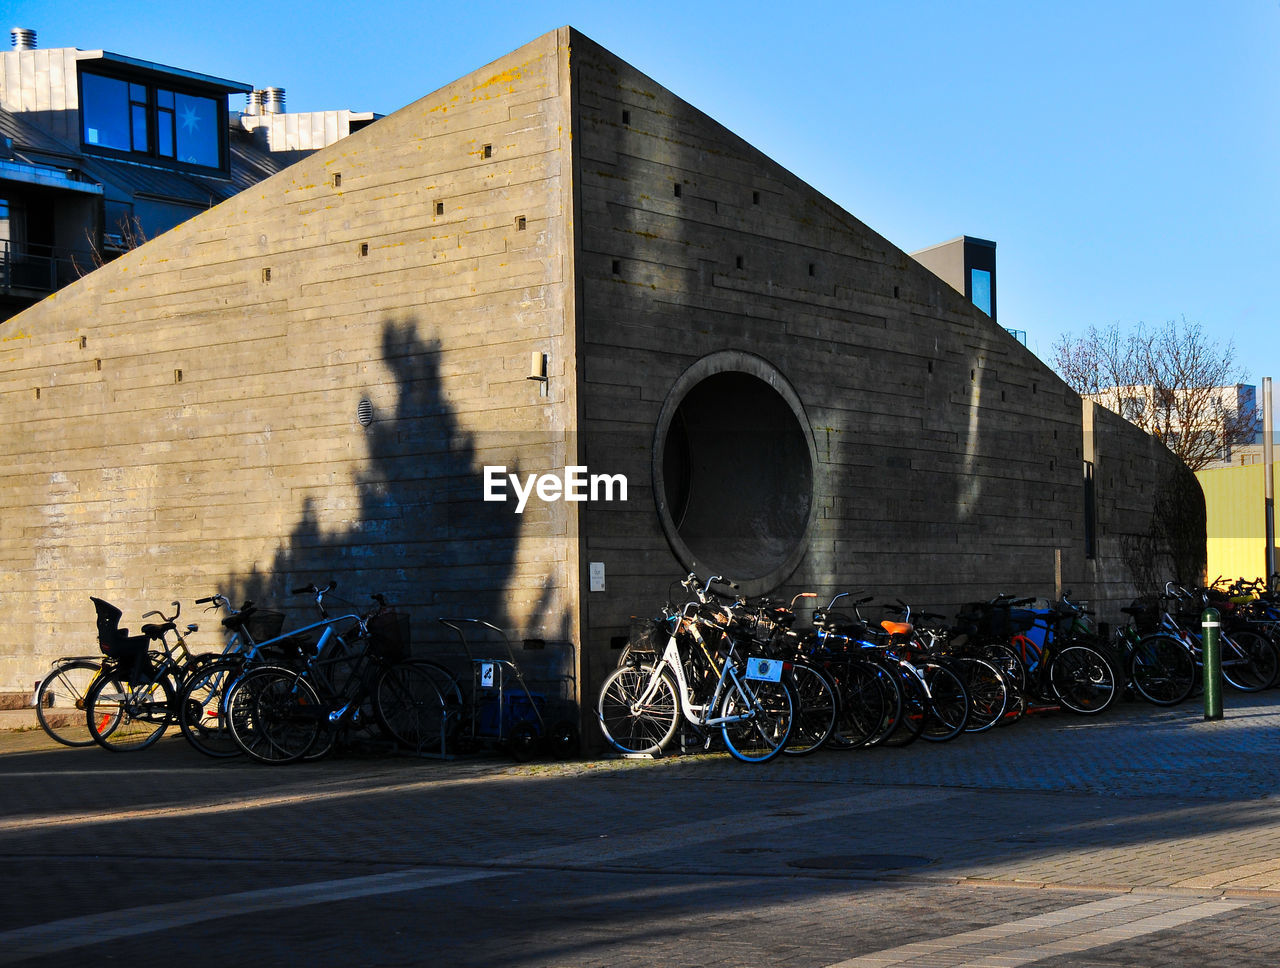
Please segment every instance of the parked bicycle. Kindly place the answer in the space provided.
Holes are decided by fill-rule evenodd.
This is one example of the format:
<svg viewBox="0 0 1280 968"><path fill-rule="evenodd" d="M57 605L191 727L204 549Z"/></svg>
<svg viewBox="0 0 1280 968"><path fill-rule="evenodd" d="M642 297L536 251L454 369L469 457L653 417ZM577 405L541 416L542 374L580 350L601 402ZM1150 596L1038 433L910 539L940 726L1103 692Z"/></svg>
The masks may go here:
<svg viewBox="0 0 1280 968"><path fill-rule="evenodd" d="M782 680L783 661L748 654L740 641L727 633L729 618L710 587L725 580L714 575L701 586L693 573L681 583L694 597L681 608L667 616L670 629L666 644L654 664L634 661L614 670L603 682L597 704L597 716L604 738L619 751L629 754L660 754L672 740L682 719L701 731L717 729L732 756L744 761L765 762L783 751L792 727L795 704L791 688Z"/></svg>

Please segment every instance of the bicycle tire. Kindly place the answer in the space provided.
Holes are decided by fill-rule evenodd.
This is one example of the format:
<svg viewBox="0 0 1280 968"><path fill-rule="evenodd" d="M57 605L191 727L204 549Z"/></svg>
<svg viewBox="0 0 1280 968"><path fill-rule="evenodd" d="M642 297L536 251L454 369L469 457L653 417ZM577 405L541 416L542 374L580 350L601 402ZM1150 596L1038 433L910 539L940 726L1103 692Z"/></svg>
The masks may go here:
<svg viewBox="0 0 1280 968"><path fill-rule="evenodd" d="M180 729L187 741L199 752L212 758L228 758L244 755L231 732L225 706L227 688L244 672L244 662L238 658L225 658L204 664L202 668L186 679L179 696L178 704Z"/></svg>
<svg viewBox="0 0 1280 968"><path fill-rule="evenodd" d="M823 672L808 663L792 662L787 672L797 705L789 738L783 751L785 755L800 756L812 754L824 746L835 730L839 713L839 705L835 686Z"/></svg>
<svg viewBox="0 0 1280 968"><path fill-rule="evenodd" d="M87 692L101 671L101 662L91 659L60 661L45 677L36 689L35 698L37 720L45 732L54 740L69 747L85 747L94 745L95 741L88 727L85 703Z"/></svg>
<svg viewBox="0 0 1280 968"><path fill-rule="evenodd" d="M1173 636L1158 634L1144 637L1133 645L1127 664L1127 681L1142 699L1156 706L1171 707L1184 701L1193 693L1196 682L1196 666L1194 656L1184 643Z"/></svg>
<svg viewBox="0 0 1280 968"><path fill-rule="evenodd" d="M795 700L791 689L786 683L739 679L728 684L721 702L719 715L726 718L738 716L750 711L750 719L723 723L720 730L725 744L732 757L745 762L765 762L780 754L786 746L793 726L795 713Z"/></svg>
<svg viewBox="0 0 1280 968"><path fill-rule="evenodd" d="M837 684L840 705L838 723L827 744L830 749L849 750L870 745L873 739L885 731L887 725L895 722L900 712L900 691L888 673L877 664L857 659L848 659L834 663L833 674Z"/></svg>
<svg viewBox="0 0 1280 968"><path fill-rule="evenodd" d="M680 716L680 706L676 684L665 670L660 673L652 695L642 708L638 703L657 671L652 665L616 668L602 683L597 704L597 718L604 738L616 749L625 754L659 754L675 735Z"/></svg>
<svg viewBox="0 0 1280 968"><path fill-rule="evenodd" d="M1096 715L1106 710L1115 700L1119 692L1115 670L1112 664L1102 653L1086 645L1068 645L1051 656L1048 669L1050 689L1064 708L1081 715Z"/></svg>
<svg viewBox="0 0 1280 968"><path fill-rule="evenodd" d="M417 753L442 752L448 711L444 700L430 672L419 663L404 661L382 668L373 684L372 699L375 718L382 732L400 747Z"/></svg>
<svg viewBox="0 0 1280 968"><path fill-rule="evenodd" d="M920 736L930 742L945 742L954 739L965 731L970 712L970 699L961 674L941 662L928 661L919 663L928 689L926 700L927 712L923 721Z"/></svg>
<svg viewBox="0 0 1280 968"><path fill-rule="evenodd" d="M893 747L906 747L920 737L928 714L927 699L923 685L913 673L898 666L893 666L893 677L901 696L899 712L895 720L887 724L883 735L876 738L875 744Z"/></svg>
<svg viewBox="0 0 1280 968"><path fill-rule="evenodd" d="M995 664L987 660L972 656L964 656L951 659L961 674L969 697L969 715L964 728L965 732L977 733L986 731L1001 723L1009 707L1011 690L1004 676Z"/></svg>
<svg viewBox="0 0 1280 968"><path fill-rule="evenodd" d="M320 733L323 708L312 686L296 672L281 667L263 666L251 670L241 677L229 688L226 700L227 715L232 736L244 752L259 762L275 765L293 762L300 759L311 750Z"/></svg>
<svg viewBox="0 0 1280 968"><path fill-rule="evenodd" d="M176 703L172 685L168 676L132 685L117 672L104 672L94 682L85 698L85 713L88 730L97 744L113 752L130 752L145 749L159 740L173 720Z"/></svg>
<svg viewBox="0 0 1280 968"><path fill-rule="evenodd" d="M1280 656L1274 643L1260 634L1246 629L1221 634L1220 649L1223 679L1239 691L1256 692L1267 688L1275 681L1280 663Z"/></svg>

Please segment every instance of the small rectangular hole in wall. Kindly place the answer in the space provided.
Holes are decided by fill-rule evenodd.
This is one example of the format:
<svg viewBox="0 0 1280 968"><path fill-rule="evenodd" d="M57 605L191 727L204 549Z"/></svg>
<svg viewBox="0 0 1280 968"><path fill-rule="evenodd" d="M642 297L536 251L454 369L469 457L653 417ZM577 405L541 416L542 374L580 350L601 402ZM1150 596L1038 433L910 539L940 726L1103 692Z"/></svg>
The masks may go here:
<svg viewBox="0 0 1280 968"><path fill-rule="evenodd" d="M79 344L81 349L87 348L87 337L82 335L79 339Z"/></svg>
<svg viewBox="0 0 1280 968"><path fill-rule="evenodd" d="M267 267L263 267L261 276L263 284L270 283L272 270Z"/></svg>
<svg viewBox="0 0 1280 968"><path fill-rule="evenodd" d="M492 157L492 144L485 144L482 149L482 154L483 158L488 159Z"/></svg>
<svg viewBox="0 0 1280 968"><path fill-rule="evenodd" d="M753 191L752 196L752 203L756 205L760 203L760 191Z"/></svg>
<svg viewBox="0 0 1280 968"><path fill-rule="evenodd" d="M174 369L174 383L177 384L182 382L183 378L183 371L180 369Z"/></svg>
<svg viewBox="0 0 1280 968"><path fill-rule="evenodd" d="M99 357L99 359L95 359L95 367L96 371L101 371L102 367L102 361Z"/></svg>
<svg viewBox="0 0 1280 968"><path fill-rule="evenodd" d="M740 255L735 257L735 262L736 268L740 270L744 268L744 258Z"/></svg>
<svg viewBox="0 0 1280 968"><path fill-rule="evenodd" d="M1032 389L1033 395L1037 393L1037 385L1038 384L1034 383L1032 385Z"/></svg>
<svg viewBox="0 0 1280 968"><path fill-rule="evenodd" d="M527 220L525 216L518 216L515 220L515 227L517 231L522 231L526 230L527 224Z"/></svg>
<svg viewBox="0 0 1280 968"><path fill-rule="evenodd" d="M816 276L816 263L808 263L808 276L812 277Z"/></svg>
<svg viewBox="0 0 1280 968"><path fill-rule="evenodd" d="M893 290L893 295L895 299L900 298L900 288L896 285Z"/></svg>
<svg viewBox="0 0 1280 968"><path fill-rule="evenodd" d="M336 172L332 174L332 186L335 188L340 188L342 183L342 177L341 173Z"/></svg>
<svg viewBox="0 0 1280 968"><path fill-rule="evenodd" d="M1002 389L1001 394L1001 402L1006 402L1006 391Z"/></svg>
<svg viewBox="0 0 1280 968"><path fill-rule="evenodd" d="M441 201L435 201L435 214L438 216L442 216L444 213L444 203Z"/></svg>
<svg viewBox="0 0 1280 968"><path fill-rule="evenodd" d="M976 379L976 370L972 369L971 370L971 382L974 382Z"/></svg>
<svg viewBox="0 0 1280 968"><path fill-rule="evenodd" d="M927 372L932 374L934 370L934 366L933 361L928 361L927 366Z"/></svg>
<svg viewBox="0 0 1280 968"><path fill-rule="evenodd" d="M612 275L621 275L621 261L616 259L612 261Z"/></svg>
<svg viewBox="0 0 1280 968"><path fill-rule="evenodd" d="M366 242L362 242L359 247L359 257L367 257L369 253L369 244Z"/></svg>
<svg viewBox="0 0 1280 968"><path fill-rule="evenodd" d="M38 387L34 389L35 399L39 400L41 395L41 391Z"/></svg>
<svg viewBox="0 0 1280 968"><path fill-rule="evenodd" d="M625 125L629 125L631 122L631 115L629 110L624 109L622 112L622 123Z"/></svg>
<svg viewBox="0 0 1280 968"><path fill-rule="evenodd" d="M682 196L682 187L678 182L674 186L674 196L678 198Z"/></svg>

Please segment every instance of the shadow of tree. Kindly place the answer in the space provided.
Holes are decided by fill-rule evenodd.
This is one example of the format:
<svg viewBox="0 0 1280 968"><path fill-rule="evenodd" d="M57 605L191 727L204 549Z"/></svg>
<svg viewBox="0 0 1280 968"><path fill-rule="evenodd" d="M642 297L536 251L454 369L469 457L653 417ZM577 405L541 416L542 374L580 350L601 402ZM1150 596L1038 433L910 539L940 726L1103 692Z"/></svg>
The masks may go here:
<svg viewBox="0 0 1280 968"><path fill-rule="evenodd" d="M509 504L484 501L483 468L476 463L476 434L464 427L445 396L441 371L442 344L421 336L413 320L387 320L382 326L379 359L394 384L395 404L388 412L376 411L367 428L353 422L351 433L362 433L365 455L342 465L355 468L350 480L319 481L303 500L297 523L283 536L268 573L255 570L235 577L234 584L242 598L289 613L288 626L316 620L311 596L292 594L295 588L337 580L338 588L329 599L364 611L371 603L369 596L377 592L411 615L415 653L443 657L459 672L469 671L456 635L436 622L439 616L482 618L513 635L516 657L534 668L525 672L535 683L563 673L564 656L522 651L522 630L512 629L507 600L517 558L521 520ZM549 616L552 596L548 587L542 591L532 618L520 617L527 627L556 631L568 641L568 615ZM346 512L325 503L351 503L355 504Z"/></svg>

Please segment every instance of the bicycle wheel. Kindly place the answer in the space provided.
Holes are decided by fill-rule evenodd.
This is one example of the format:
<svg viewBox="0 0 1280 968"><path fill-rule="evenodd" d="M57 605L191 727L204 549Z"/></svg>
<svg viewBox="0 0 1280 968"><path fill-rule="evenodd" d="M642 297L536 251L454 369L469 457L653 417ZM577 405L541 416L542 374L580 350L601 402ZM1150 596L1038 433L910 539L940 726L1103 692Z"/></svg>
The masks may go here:
<svg viewBox="0 0 1280 968"><path fill-rule="evenodd" d="M400 662L382 669L374 682L372 696L374 715L382 732L400 746L414 752L442 752L447 713L446 704L430 672L418 663Z"/></svg>
<svg viewBox="0 0 1280 968"><path fill-rule="evenodd" d="M924 685L914 672L895 666L893 670L894 681L899 690L901 698L899 713L894 721L886 725L884 734L876 739L876 744L904 748L921 736L928 713L928 699Z"/></svg>
<svg viewBox="0 0 1280 968"><path fill-rule="evenodd" d="M254 759L271 764L283 764L299 759L310 750L320 734L323 708L313 688L298 673L282 668L266 666L251 670L230 686L225 702L231 734L242 750Z"/></svg>
<svg viewBox="0 0 1280 968"><path fill-rule="evenodd" d="M900 694L890 675L883 669L875 664L859 660L851 659L834 663L833 674L837 684L839 699L839 716L836 728L828 740L828 747L840 750L849 750L868 745L886 729L887 725L895 722L900 712Z"/></svg>
<svg viewBox="0 0 1280 968"><path fill-rule="evenodd" d="M1117 678L1114 668L1105 656L1090 647L1081 645L1070 645L1053 655L1049 662L1049 680L1052 691L1064 707L1079 714L1090 715L1101 713L1112 704L1118 695Z"/></svg>
<svg viewBox="0 0 1280 968"><path fill-rule="evenodd" d="M1000 725L1016 722L1025 713L1027 706L1027 674L1025 665L1015 650L1008 646L992 643L981 647L978 653L979 657L995 666L1005 680L1009 693L1006 710L1000 721Z"/></svg>
<svg viewBox="0 0 1280 968"><path fill-rule="evenodd" d="M729 683L721 703L720 716L726 718L747 717L734 722L726 722L721 727L723 740L731 755L740 760L750 762L764 762L779 754L785 747L794 722L795 700L789 686L782 682L739 679Z"/></svg>
<svg viewBox="0 0 1280 968"><path fill-rule="evenodd" d="M1196 667L1193 655L1181 641L1169 635L1151 635L1141 639L1133 646L1128 662L1127 677L1134 690L1146 701L1158 706L1172 706L1181 703L1191 695L1196 681Z"/></svg>
<svg viewBox="0 0 1280 968"><path fill-rule="evenodd" d="M93 746L94 740L88 728L85 703L87 692L101 670L101 663L91 659L61 661L46 675L37 688L35 696L37 718L44 731L57 742L73 747Z"/></svg>
<svg viewBox="0 0 1280 968"><path fill-rule="evenodd" d="M1275 679L1280 662L1275 645L1263 636L1250 630L1238 630L1220 636L1222 671L1223 678L1234 687L1244 692L1255 692L1269 687Z"/></svg>
<svg viewBox="0 0 1280 968"><path fill-rule="evenodd" d="M789 738L783 752L789 755L807 755L821 748L826 743L836 727L838 712L838 703L834 685L820 670L805 663L792 663L788 674L797 704L795 717Z"/></svg>
<svg viewBox="0 0 1280 968"><path fill-rule="evenodd" d="M158 741L172 721L176 702L171 682L167 676L133 685L114 672L104 672L92 683L85 700L86 723L93 740L106 749L117 752L142 750Z"/></svg>
<svg viewBox="0 0 1280 968"><path fill-rule="evenodd" d="M598 721L605 739L620 752L635 754L658 754L675 734L680 715L680 710L676 685L667 672L658 674L652 665L616 668L602 683L597 706ZM647 691L649 696L641 703Z"/></svg>
<svg viewBox="0 0 1280 968"><path fill-rule="evenodd" d="M935 662L922 662L920 668L928 689L926 700L927 712L922 726L921 735L924 739L935 742L944 742L955 738L965 731L970 709L970 699L961 674L946 665Z"/></svg>
<svg viewBox="0 0 1280 968"><path fill-rule="evenodd" d="M1002 673L994 664L986 660L970 656L952 658L952 662L961 675L969 698L969 709L968 718L964 728L965 732L982 732L992 728L1002 721L1010 701L1010 690Z"/></svg>
<svg viewBox="0 0 1280 968"><path fill-rule="evenodd" d="M235 657L207 663L197 672L187 679L181 691L178 704L180 729L187 740L197 751L214 758L230 758L244 753L231 733L225 706L226 690L244 670L244 663Z"/></svg>

